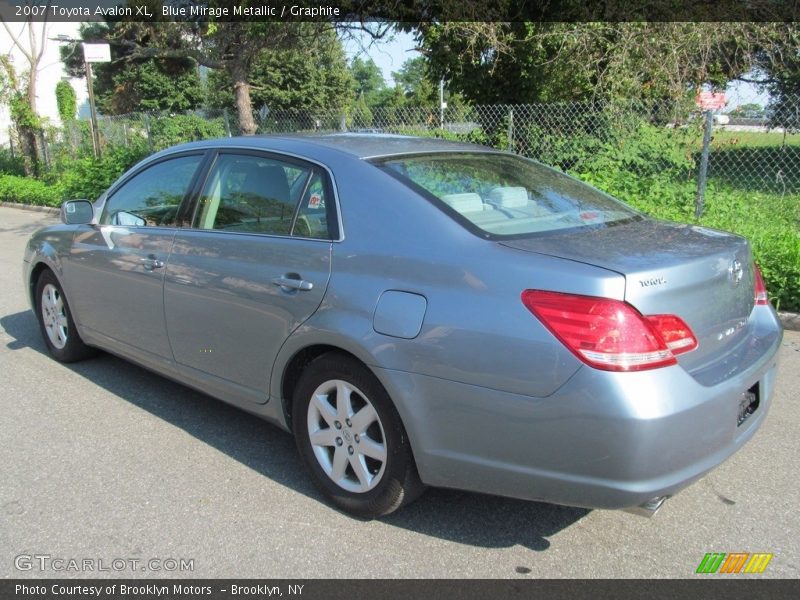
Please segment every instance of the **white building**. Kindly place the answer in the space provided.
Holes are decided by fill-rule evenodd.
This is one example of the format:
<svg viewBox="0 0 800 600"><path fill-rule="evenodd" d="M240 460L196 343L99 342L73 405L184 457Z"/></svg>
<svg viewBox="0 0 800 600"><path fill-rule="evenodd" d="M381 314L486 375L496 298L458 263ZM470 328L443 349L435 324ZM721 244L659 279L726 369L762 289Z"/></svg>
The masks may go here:
<svg viewBox="0 0 800 600"><path fill-rule="evenodd" d="M38 48L44 43L44 52L38 68L36 106L38 114L54 124L60 124L55 93L56 84L66 76L60 58L59 47L63 44L53 39L60 35L71 37L78 37L79 23L52 22L45 25L44 37L42 34L43 23L32 23ZM28 73L29 63L4 27L0 27L0 52L6 55L10 55L18 76ZM7 146L9 142L9 128L11 124L9 111L7 105L0 105L0 146ZM28 23L6 23L12 33L19 38L24 47L28 49ZM88 95L84 78L68 80L76 92L78 107L86 103Z"/></svg>

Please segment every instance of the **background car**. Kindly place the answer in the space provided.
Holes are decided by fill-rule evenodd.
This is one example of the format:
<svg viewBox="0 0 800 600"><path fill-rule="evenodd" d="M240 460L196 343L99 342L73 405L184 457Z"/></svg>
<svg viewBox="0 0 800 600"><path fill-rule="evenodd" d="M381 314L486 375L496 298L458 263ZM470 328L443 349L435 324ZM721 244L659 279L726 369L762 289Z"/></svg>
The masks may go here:
<svg viewBox="0 0 800 600"><path fill-rule="evenodd" d="M479 146L390 135L335 135L235 138L186 144L156 154L129 170L93 204L81 200L64 203L61 225L37 231L26 248L24 276L48 349L58 361L79 360L100 347L260 416L293 433L311 477L328 499L356 516L375 517L397 510L431 485L593 508L631 508L650 515L669 497L738 450L757 430L769 408L782 332L745 238L701 227L654 221L594 188L530 160Z"/></svg>

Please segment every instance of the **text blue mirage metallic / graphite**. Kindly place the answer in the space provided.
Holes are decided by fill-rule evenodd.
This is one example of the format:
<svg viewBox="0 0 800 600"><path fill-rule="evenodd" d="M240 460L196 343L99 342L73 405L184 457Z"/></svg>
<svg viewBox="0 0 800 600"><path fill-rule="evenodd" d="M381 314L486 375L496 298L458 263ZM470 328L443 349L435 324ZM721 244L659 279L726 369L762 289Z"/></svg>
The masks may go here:
<svg viewBox="0 0 800 600"><path fill-rule="evenodd" d="M735 453L759 428L769 408L782 332L745 238L712 229L652 220L594 188L532 161L479 146L390 135L335 135L235 138L186 144L157 153L132 168L95 202L69 201L62 208L63 223L34 233L25 252L24 278L49 351L58 361L74 361L104 349L258 415L294 433L301 456L319 489L340 508L367 518L386 514L415 499L427 484L591 508L625 508L651 515L663 501Z"/></svg>

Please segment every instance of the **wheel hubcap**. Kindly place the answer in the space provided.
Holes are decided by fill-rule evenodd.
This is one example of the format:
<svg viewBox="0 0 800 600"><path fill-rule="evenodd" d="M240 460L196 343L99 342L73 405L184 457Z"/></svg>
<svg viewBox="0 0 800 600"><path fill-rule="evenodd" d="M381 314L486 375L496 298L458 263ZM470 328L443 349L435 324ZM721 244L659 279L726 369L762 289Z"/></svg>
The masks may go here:
<svg viewBox="0 0 800 600"><path fill-rule="evenodd" d="M47 284L42 291L41 306L41 312L43 321L47 335L52 345L59 349L63 349L67 343L68 333L67 318L66 311L62 296L58 288L51 284Z"/></svg>
<svg viewBox="0 0 800 600"><path fill-rule="evenodd" d="M382 478L387 458L386 438L378 414L369 399L356 387L342 380L330 380L320 385L312 395L307 417L309 436L314 454L319 464L331 480L347 491L358 493L366 492L374 488Z"/></svg>

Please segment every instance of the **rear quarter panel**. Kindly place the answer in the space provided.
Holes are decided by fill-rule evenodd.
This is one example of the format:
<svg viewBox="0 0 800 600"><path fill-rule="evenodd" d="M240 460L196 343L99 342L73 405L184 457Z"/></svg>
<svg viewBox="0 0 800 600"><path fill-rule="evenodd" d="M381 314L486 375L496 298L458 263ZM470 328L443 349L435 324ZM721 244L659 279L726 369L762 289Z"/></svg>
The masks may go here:
<svg viewBox="0 0 800 600"><path fill-rule="evenodd" d="M623 298L625 278L609 271L556 258L539 256L505 247L470 233L431 203L370 164L351 159L340 165L330 164L337 177L345 239L333 245L331 278L326 296L317 312L286 342L275 368L280 369L300 349L315 343L328 343L348 350L373 367L418 373L531 396L549 396L581 367L579 361L554 338L523 305L519 296L524 289L536 287ZM423 295L428 303L422 327L414 339L405 339L377 333L374 326L375 309L382 294L389 289ZM280 377L273 377L272 396L280 397Z"/></svg>

